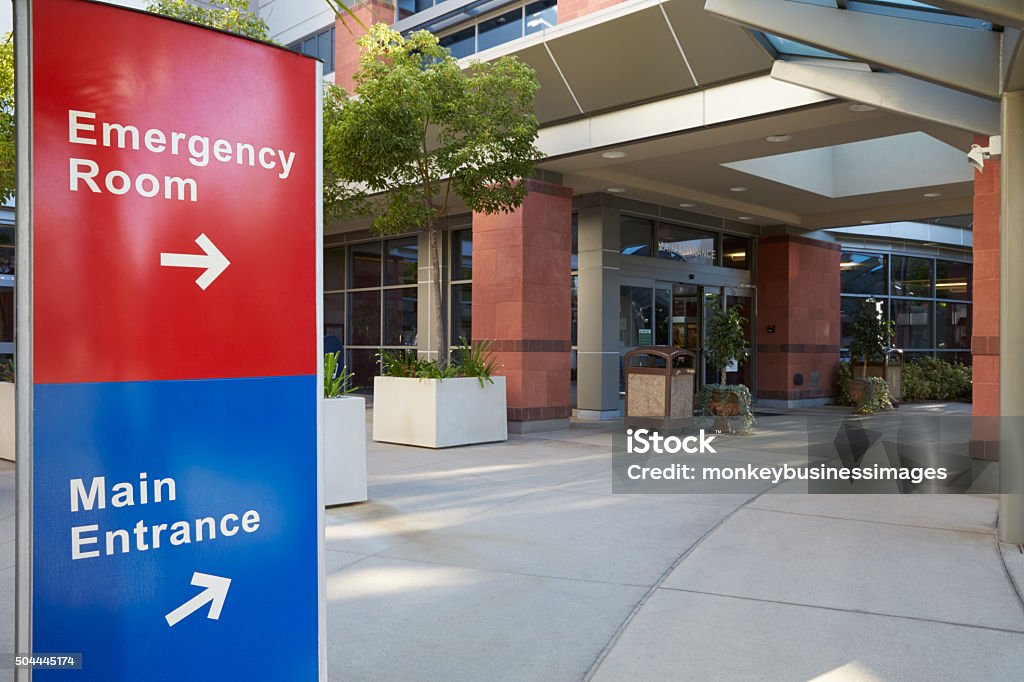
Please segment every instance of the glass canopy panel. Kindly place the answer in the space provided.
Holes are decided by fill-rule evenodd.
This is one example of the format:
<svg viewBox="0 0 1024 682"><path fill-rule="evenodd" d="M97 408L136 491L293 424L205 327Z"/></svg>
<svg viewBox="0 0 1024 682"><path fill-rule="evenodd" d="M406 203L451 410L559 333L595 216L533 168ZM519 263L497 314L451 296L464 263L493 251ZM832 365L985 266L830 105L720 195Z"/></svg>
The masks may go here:
<svg viewBox="0 0 1024 682"><path fill-rule="evenodd" d="M958 15L928 4L909 0L847 0L846 10L876 14L898 18L930 22L981 30L992 30L992 23L982 20Z"/></svg>
<svg viewBox="0 0 1024 682"><path fill-rule="evenodd" d="M780 55L829 59L840 60L846 60L847 58L834 53L823 50L792 40L768 33L763 33L764 37L775 51Z"/></svg>

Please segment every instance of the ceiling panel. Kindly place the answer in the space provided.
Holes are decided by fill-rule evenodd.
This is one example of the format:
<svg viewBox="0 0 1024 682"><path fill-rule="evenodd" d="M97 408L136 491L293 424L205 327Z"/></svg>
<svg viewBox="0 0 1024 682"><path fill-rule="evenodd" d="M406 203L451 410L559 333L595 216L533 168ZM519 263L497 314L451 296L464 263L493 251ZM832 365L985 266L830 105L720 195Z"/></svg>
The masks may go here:
<svg viewBox="0 0 1024 682"><path fill-rule="evenodd" d="M633 102L647 100L690 89L695 86L659 8L654 7L618 17L614 20L597 24L550 40L549 46L578 100L587 113L616 107Z"/></svg>
<svg viewBox="0 0 1024 682"><path fill-rule="evenodd" d="M769 71L773 60L745 29L719 18L704 10L704 0L672 0L663 6L697 79L702 86L712 83Z"/></svg>

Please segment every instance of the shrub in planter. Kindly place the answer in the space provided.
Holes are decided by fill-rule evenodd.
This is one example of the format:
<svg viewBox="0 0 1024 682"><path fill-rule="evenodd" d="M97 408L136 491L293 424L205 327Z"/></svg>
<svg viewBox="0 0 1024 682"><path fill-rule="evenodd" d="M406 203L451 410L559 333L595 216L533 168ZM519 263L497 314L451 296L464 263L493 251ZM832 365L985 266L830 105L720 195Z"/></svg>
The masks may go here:
<svg viewBox="0 0 1024 682"><path fill-rule="evenodd" d="M707 384L701 390L698 397L697 408L701 417L706 418L715 417L713 428L716 432L746 434L752 432L756 421L751 408L751 395L749 389L743 385ZM732 428L734 422L737 428Z"/></svg>
<svg viewBox="0 0 1024 682"><path fill-rule="evenodd" d="M970 401L972 392L972 369L959 363L950 363L938 358L921 357L905 365L903 371L903 394L904 400Z"/></svg>
<svg viewBox="0 0 1024 682"><path fill-rule="evenodd" d="M493 375L497 369L497 361L490 349L491 343L485 340L471 345L463 339L452 363L423 360L406 353L381 352L380 361L383 375L374 379L375 407L373 413L374 440L435 448L507 440L507 420L505 378Z"/></svg>
<svg viewBox="0 0 1024 682"><path fill-rule="evenodd" d="M855 414L870 414L882 411L892 410L893 406L890 399L888 383L881 377L854 378L855 386L860 385L864 397L858 402Z"/></svg>
<svg viewBox="0 0 1024 682"><path fill-rule="evenodd" d="M851 394L851 383L853 378L851 364L848 362L840 362L837 371L837 384L839 388L839 393L836 399L836 404L840 406L854 406L855 404Z"/></svg>
<svg viewBox="0 0 1024 682"><path fill-rule="evenodd" d="M749 357L748 343L744 334L744 326L746 319L741 316L738 308L734 307L723 310L718 306L719 297L715 296L710 301L713 312L707 324L705 339L705 356L712 369L719 374L720 383L705 385L701 395L701 410L708 410L719 418L715 423L715 430L723 432L733 432L728 419L738 417L740 421L739 433L751 432L754 422L750 407L750 390L742 385L726 385L727 366L735 360L739 365Z"/></svg>

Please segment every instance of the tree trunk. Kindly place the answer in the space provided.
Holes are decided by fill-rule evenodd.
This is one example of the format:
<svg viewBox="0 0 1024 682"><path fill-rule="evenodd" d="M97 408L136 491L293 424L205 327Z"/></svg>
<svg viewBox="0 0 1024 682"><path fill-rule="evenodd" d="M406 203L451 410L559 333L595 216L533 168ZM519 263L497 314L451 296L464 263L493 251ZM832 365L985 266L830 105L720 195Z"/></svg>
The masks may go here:
<svg viewBox="0 0 1024 682"><path fill-rule="evenodd" d="M446 324L447 320L444 314L442 278L441 274L438 241L438 229L435 225L428 228L429 253L434 299L434 305L433 316L435 321L434 328L434 345L437 352L437 361L440 366L446 366L448 362Z"/></svg>
<svg viewBox="0 0 1024 682"><path fill-rule="evenodd" d="M727 370L724 366L720 371L720 383L724 386L727 382Z"/></svg>

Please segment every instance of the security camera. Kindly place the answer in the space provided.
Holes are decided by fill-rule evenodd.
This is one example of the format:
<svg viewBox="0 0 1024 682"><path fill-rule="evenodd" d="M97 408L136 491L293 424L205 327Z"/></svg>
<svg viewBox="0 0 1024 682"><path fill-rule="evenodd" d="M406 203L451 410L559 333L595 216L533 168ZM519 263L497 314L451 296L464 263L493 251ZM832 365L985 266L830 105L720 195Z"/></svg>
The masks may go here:
<svg viewBox="0 0 1024 682"><path fill-rule="evenodd" d="M979 172L983 172L985 161L994 158L999 158L1001 155L1001 136L994 136L990 138L988 147L983 147L977 144L973 144L967 154L968 160L971 166Z"/></svg>
<svg viewBox="0 0 1024 682"><path fill-rule="evenodd" d="M984 172L984 165L987 154L986 150L977 144L972 144L971 149L967 152L968 161L974 169L975 169L979 172Z"/></svg>

